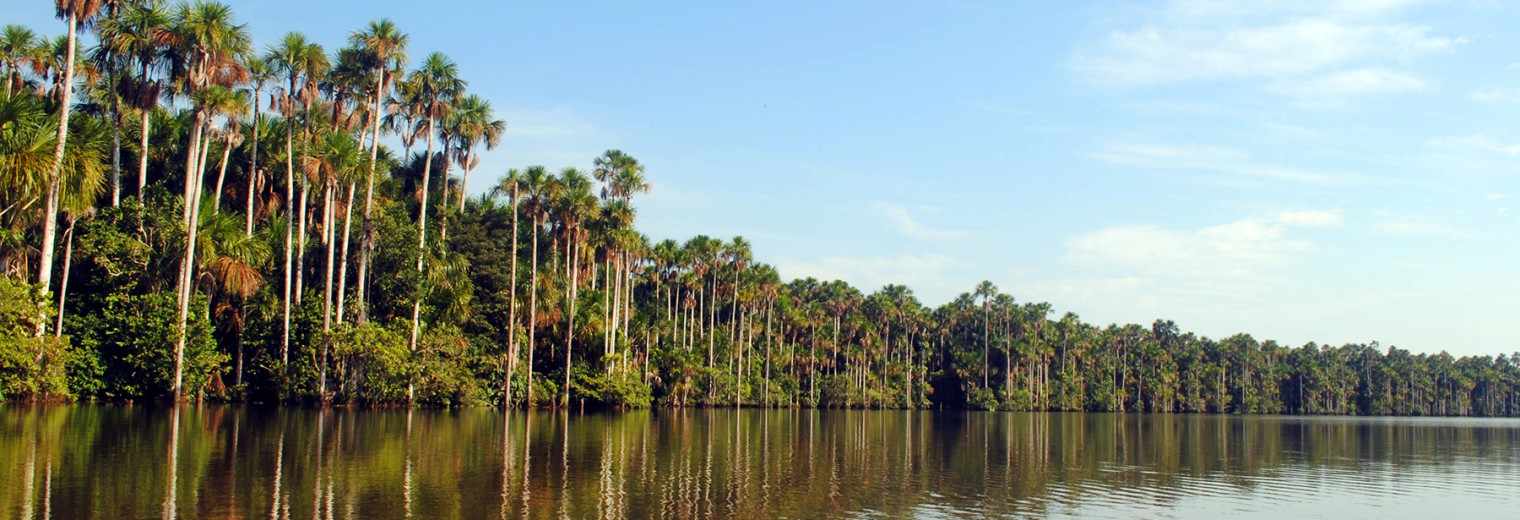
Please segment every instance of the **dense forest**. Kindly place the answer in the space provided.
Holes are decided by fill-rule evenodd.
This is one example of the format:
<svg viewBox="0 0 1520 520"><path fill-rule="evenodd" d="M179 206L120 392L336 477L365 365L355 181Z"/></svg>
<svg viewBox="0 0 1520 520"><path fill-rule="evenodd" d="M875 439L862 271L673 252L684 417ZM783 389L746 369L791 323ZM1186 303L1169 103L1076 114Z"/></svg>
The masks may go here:
<svg viewBox="0 0 1520 520"><path fill-rule="evenodd" d="M987 281L939 307L925 306L907 286L889 285L868 293L840 281L784 280L741 237L654 241L636 230L636 200L652 188L645 167L630 154L610 149L587 171L536 166L504 172L475 172L481 151L495 147L509 128L444 53L419 54L390 20L372 21L330 50L296 32L259 47L228 5L212 2L58 0L55 39L14 24L0 32L0 309L0 393L7 399L213 400L333 404L861 407L1193 412L1520 416L1520 354L1453 358L1367 344L1286 346L1240 334L1217 340L1181 331L1174 322L1097 326L1043 303L1019 302ZM464 189L471 174L497 177L491 192L473 197Z"/></svg>

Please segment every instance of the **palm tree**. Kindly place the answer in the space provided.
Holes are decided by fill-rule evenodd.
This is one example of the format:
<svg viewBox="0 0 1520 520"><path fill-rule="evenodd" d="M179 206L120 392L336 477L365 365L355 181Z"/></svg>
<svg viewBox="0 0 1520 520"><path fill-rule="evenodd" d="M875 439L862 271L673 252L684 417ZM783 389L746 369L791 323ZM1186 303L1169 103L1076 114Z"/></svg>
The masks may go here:
<svg viewBox="0 0 1520 520"><path fill-rule="evenodd" d="M211 116L224 118L224 124L220 132L224 140L221 160L219 165L216 186L213 192L211 208L213 213L219 213L220 201L223 191L227 164L232 149L242 142L243 137L239 130L239 118L249 111L249 99L245 90L217 89L217 96L213 99L208 99L206 109Z"/></svg>
<svg viewBox="0 0 1520 520"><path fill-rule="evenodd" d="M231 214L212 214L201 221L198 233L206 237L205 246L197 251L197 260L205 274L202 278L211 288L211 294L220 293L224 298L214 306L214 314L224 317L222 323L235 335L233 349L235 384L241 385L244 369L244 352L242 336L245 325L245 302L261 288L265 281L257 266L265 264L270 254L266 240L237 233L237 223Z"/></svg>
<svg viewBox="0 0 1520 520"><path fill-rule="evenodd" d="M997 296L998 290L996 286L988 280L984 280L975 287L974 295L982 298L982 304L984 323L982 338L983 339L982 374L982 388L988 388L988 367L989 359L988 336L990 316L988 308L990 300Z"/></svg>
<svg viewBox="0 0 1520 520"><path fill-rule="evenodd" d="M100 43L88 53L90 63L104 74L105 80L103 85L95 84L92 93L95 97L105 96L109 98L109 115L112 127L113 142L111 160L112 179L111 188L112 207L119 206L121 191L121 120L120 111L121 99L120 90L122 70L130 66L130 55L109 43L113 37L117 37L122 30L126 28L121 22L122 7L113 1L105 5L106 15L95 24L94 31Z"/></svg>
<svg viewBox="0 0 1520 520"><path fill-rule="evenodd" d="M559 182L563 187L555 203L556 213L566 237L568 284L566 288L566 297L568 301L564 381L561 404L568 407L569 387L575 331L574 320L579 281L580 259L583 254L581 247L586 238L583 222L596 209L596 200L590 189L590 183L584 174L574 168L565 168L560 172Z"/></svg>
<svg viewBox="0 0 1520 520"><path fill-rule="evenodd" d="M466 82L458 77L457 65L441 53L435 52L428 55L419 68L410 74L416 89L416 100L426 117L425 128L427 143L423 173L423 179L418 217L418 253L416 269L419 276L423 275L423 261L426 253L426 225L430 184L431 168L434 161L433 144L437 121L446 116L455 98L466 86ZM415 297L410 342L410 348L415 352L420 328L420 313L422 296L421 292ZM409 385L409 402L413 392Z"/></svg>
<svg viewBox="0 0 1520 520"><path fill-rule="evenodd" d="M7 98L11 97L15 90L23 89L27 86L21 71L23 66L37 73L39 69L39 53L43 40L29 29L19 25L9 24L0 31L0 60L5 66L5 93Z"/></svg>
<svg viewBox="0 0 1520 520"><path fill-rule="evenodd" d="M174 400L180 400L183 380L183 353L190 295L193 291L193 272L204 158L201 140L211 112L206 108L224 95L222 84L239 81L247 75L238 59L248 52L250 39L245 25L236 24L230 8L220 3L197 3L181 5L175 15L172 39L175 67L182 91L192 97L190 141L187 147L183 219L189 234L180 272L180 309L175 360Z"/></svg>
<svg viewBox="0 0 1520 520"><path fill-rule="evenodd" d="M529 239L532 243L532 254L530 262L532 273L529 280L530 292L529 318L527 327L528 333L527 387L525 397L525 406L531 407L533 403L533 381L534 357L536 346L538 274L539 264L538 260L539 240L538 235L547 218L551 181L552 177L544 166L534 166L526 167L518 183L521 194L525 196L524 209L533 221L532 232Z"/></svg>
<svg viewBox="0 0 1520 520"><path fill-rule="evenodd" d="M333 316L334 292L333 282L336 247L334 216L334 188L341 184L350 184L359 169L366 168L362 146L349 132L329 132L319 144L314 152L304 158L303 167L307 175L314 177L323 186L325 195L323 224L326 249L323 320L323 351L319 379L319 393L325 399L327 386L326 382ZM349 189L349 199L351 204L353 190Z"/></svg>
<svg viewBox="0 0 1520 520"><path fill-rule="evenodd" d="M105 0L55 0L56 15L67 22L67 48L63 66L60 113L51 170L48 176L47 192L44 209L39 265L37 276L41 291L45 292L50 289L53 266L53 257L56 238L63 164L71 108L75 61L77 30L80 25L90 23L104 5ZM45 324L39 322L38 337L45 333Z"/></svg>
<svg viewBox="0 0 1520 520"><path fill-rule="evenodd" d="M265 85L273 79L274 72L266 61L251 56L243 62L248 73L252 94L252 131L249 169L246 173L247 180L245 226L245 236L252 237L255 219L256 181L263 176L258 167L258 145L261 129L261 119L260 115L261 95Z"/></svg>
<svg viewBox="0 0 1520 520"><path fill-rule="evenodd" d="M64 308L68 290L68 280L72 257L72 247L76 222L80 217L93 214L95 203L104 187L106 149L109 145L105 126L100 119L79 117L72 121L69 135L70 143L64 162L61 201L62 210L68 223L65 233L64 257L58 294L58 311L54 333L59 338L62 334Z"/></svg>
<svg viewBox="0 0 1520 520"><path fill-rule="evenodd" d="M459 193L459 211L463 212L469 174L478 163L479 158L474 152L474 147L479 143L483 143L487 150L495 149L506 130L506 124L503 120L494 118L494 111L489 101L473 93L460 99L453 113L456 123L455 137L458 141L456 148L456 160L463 171Z"/></svg>
<svg viewBox="0 0 1520 520"><path fill-rule="evenodd" d="M170 29L171 15L162 1L148 1L126 3L116 22L120 29L101 35L103 46L109 46L118 54L131 59L138 68L137 78L125 77L119 87L120 94L132 108L138 110L141 123L138 152L138 193L140 197L147 180L147 165L152 112L158 107L161 85L153 76L158 68L163 65L169 45L173 40Z"/></svg>
<svg viewBox="0 0 1520 520"><path fill-rule="evenodd" d="M366 293L370 255L373 247L374 231L372 221L375 165L379 147L378 143L382 110L381 103L389 86L387 79L387 67L400 68L407 60L406 48L409 38L398 29L390 19L369 22L365 29L350 34L350 43L367 49L375 55L375 80L372 85L373 112L370 155L370 170L366 178L366 192L363 218L364 222L363 239L360 248L359 272L357 276L358 286L358 322L363 323L368 318Z"/></svg>
<svg viewBox="0 0 1520 520"><path fill-rule="evenodd" d="M518 226L520 194L524 176L520 170L512 169L498 181L497 186L492 189L492 196L508 195L511 203L512 225L509 312L507 361L503 395L503 408L511 407L512 379L516 371L516 364L518 355L515 331L517 320L517 297Z"/></svg>
<svg viewBox="0 0 1520 520"><path fill-rule="evenodd" d="M300 33L292 32L286 34L279 43L270 47L266 52L264 60L273 72L282 74L288 79L288 86L280 96L280 107L285 118L286 192L285 204L286 214L284 253L284 292L282 300L283 317L281 364L288 364L290 324L293 284L299 283L293 280L294 263L293 252L296 211L293 205L295 198L294 162L292 140L294 132L294 100L303 76L313 65L312 44Z"/></svg>
<svg viewBox="0 0 1520 520"><path fill-rule="evenodd" d="M52 161L51 151L54 147L52 140L56 138L55 125L44 101L28 92L23 91L0 100L0 222L6 232L1 237L22 237L35 220L29 213L44 191ZM19 278L25 278L27 248L14 238L0 242L0 275L15 275Z"/></svg>

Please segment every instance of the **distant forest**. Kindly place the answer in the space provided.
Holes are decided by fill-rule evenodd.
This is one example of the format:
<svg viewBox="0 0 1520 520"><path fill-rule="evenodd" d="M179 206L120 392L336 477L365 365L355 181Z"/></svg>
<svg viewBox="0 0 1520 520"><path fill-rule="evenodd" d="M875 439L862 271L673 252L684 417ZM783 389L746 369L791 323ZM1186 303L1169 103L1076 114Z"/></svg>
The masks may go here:
<svg viewBox="0 0 1520 520"><path fill-rule="evenodd" d="M652 241L635 228L636 200L652 188L644 166L630 154L610 149L587 171L536 166L504 172L475 172L481 151L495 147L509 128L443 53L413 54L406 34L390 20L373 21L330 50L294 31L260 48L229 6L213 2L59 0L54 39L12 24L0 33L0 327L0 393L7 399L207 400L378 405L613 406L762 406L1327 414L1516 416L1520 354L1455 358L1360 344L1290 347L1240 334L1217 340L1182 332L1172 321L1100 327L1040 303L1021 303L986 281L937 308L923 305L906 286L888 285L868 293L839 281L781 280L774 268L757 261L743 237ZM491 192L471 198L463 188L472 174L496 177Z"/></svg>

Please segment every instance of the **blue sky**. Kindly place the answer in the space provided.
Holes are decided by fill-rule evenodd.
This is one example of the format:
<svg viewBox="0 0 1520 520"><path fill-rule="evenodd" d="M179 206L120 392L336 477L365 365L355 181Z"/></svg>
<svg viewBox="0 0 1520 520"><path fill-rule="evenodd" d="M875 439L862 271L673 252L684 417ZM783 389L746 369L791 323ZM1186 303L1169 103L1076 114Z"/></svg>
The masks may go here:
<svg viewBox="0 0 1520 520"><path fill-rule="evenodd" d="M440 49L459 62L472 90L491 99L510 128L500 148L485 155L469 184L477 194L508 168L534 164L586 167L604 149L621 148L645 162L654 191L638 200L639 227L656 239L743 235L785 277L841 278L868 291L887 283L907 283L927 305L940 304L987 278L1020 301L1046 301L1098 324L1174 319L1182 328L1215 337L1242 331L1292 344L1374 341L1419 352L1494 353L1520 351L1520 125L1520 5L1496 2L1395 0L1276 2L1167 1L1163 2L624 2L481 2L446 10L421 10L412 2L233 2L262 47L287 30L300 30L330 48L371 18L391 17L411 35L412 56ZM49 2L0 6L0 19L58 34Z"/></svg>

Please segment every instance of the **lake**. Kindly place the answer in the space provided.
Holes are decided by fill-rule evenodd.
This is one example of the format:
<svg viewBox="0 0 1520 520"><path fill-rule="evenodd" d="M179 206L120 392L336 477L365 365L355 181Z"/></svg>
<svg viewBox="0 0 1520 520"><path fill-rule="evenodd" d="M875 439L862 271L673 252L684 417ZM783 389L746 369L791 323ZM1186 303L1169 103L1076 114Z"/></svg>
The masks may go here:
<svg viewBox="0 0 1520 520"><path fill-rule="evenodd" d="M80 404L68 406L0 405L0 517L13 518L841 518L1081 517L1086 518L1452 518L1511 517L1520 509L1520 421L1495 419L1261 417L1184 415L690 409L619 412L460 410L368 410L219 406L177 408Z"/></svg>

